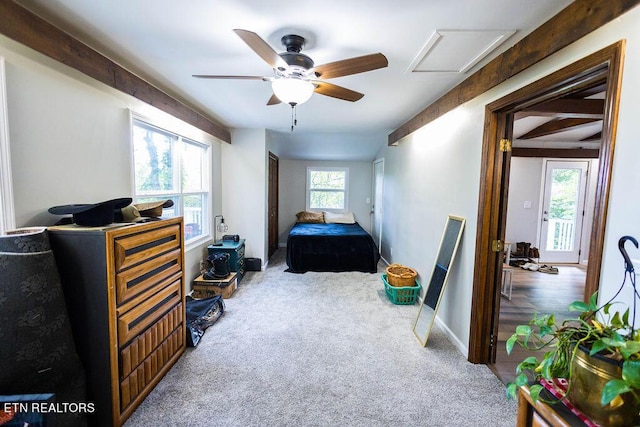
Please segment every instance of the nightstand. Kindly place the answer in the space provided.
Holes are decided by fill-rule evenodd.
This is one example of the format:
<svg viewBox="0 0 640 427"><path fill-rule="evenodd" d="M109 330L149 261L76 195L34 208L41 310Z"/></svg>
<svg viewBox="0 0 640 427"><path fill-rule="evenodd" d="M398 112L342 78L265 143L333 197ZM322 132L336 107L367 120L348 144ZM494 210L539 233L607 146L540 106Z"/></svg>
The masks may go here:
<svg viewBox="0 0 640 427"><path fill-rule="evenodd" d="M237 272L237 283L240 283L245 273L245 263L244 259L245 255L245 239L241 239L237 242L233 241L219 241L214 245L210 245L207 247L208 251L208 255L219 253L225 253L229 254L229 265L230 271Z"/></svg>

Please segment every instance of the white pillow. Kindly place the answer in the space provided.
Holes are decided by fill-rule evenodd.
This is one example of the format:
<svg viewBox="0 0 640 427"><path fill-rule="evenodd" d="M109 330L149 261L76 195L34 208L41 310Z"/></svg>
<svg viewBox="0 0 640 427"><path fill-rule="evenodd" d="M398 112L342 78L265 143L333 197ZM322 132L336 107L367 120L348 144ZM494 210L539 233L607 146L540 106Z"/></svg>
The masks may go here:
<svg viewBox="0 0 640 427"><path fill-rule="evenodd" d="M351 224L355 224L355 219L353 213L349 212L342 213L324 212L325 219L325 223L334 223Z"/></svg>

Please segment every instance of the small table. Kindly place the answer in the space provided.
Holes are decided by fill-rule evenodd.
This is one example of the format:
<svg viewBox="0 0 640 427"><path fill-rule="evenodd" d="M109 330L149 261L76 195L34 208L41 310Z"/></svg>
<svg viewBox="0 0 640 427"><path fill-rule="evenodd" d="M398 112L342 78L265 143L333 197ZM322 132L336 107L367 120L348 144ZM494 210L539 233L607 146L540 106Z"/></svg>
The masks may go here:
<svg viewBox="0 0 640 427"><path fill-rule="evenodd" d="M552 404L548 404L541 401L534 402L530 395L528 386L524 386L519 388L518 397L518 405L516 427L527 427L531 426L538 427L585 427L586 425L578 416L573 413L562 403ZM552 400L555 399L552 394L545 390L539 395L545 399Z"/></svg>

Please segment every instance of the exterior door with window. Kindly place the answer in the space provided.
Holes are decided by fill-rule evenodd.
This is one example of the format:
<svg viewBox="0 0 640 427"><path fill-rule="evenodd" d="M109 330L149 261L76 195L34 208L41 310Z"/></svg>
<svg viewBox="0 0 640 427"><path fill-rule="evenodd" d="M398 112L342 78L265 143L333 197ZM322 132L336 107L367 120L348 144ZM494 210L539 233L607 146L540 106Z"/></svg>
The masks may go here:
<svg viewBox="0 0 640 427"><path fill-rule="evenodd" d="M540 244L540 262L548 264L553 263L579 263L580 252L588 167L589 161L567 161L545 160L545 175L541 221Z"/></svg>

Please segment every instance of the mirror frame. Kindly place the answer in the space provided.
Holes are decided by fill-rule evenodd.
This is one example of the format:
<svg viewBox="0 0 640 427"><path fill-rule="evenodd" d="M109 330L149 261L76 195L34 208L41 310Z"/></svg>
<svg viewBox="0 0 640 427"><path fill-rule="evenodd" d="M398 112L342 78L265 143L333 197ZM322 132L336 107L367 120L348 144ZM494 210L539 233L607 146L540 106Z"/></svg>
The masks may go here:
<svg viewBox="0 0 640 427"><path fill-rule="evenodd" d="M413 332L423 347L426 346L427 341L435 319L449 275L451 266L454 261L464 228L466 220L467 219L449 214L447 219L434 265L428 287L425 290L419 310L413 325ZM446 270L445 274L442 280L435 307L425 306L425 304L431 283L438 267ZM428 323L424 332L416 330L421 317L427 315L427 309L434 310L430 319L424 320L420 323ZM459 224L459 229L455 236L448 236L449 227L453 224ZM447 267L437 264L444 257L448 259ZM450 251L450 253L444 253L442 249Z"/></svg>

